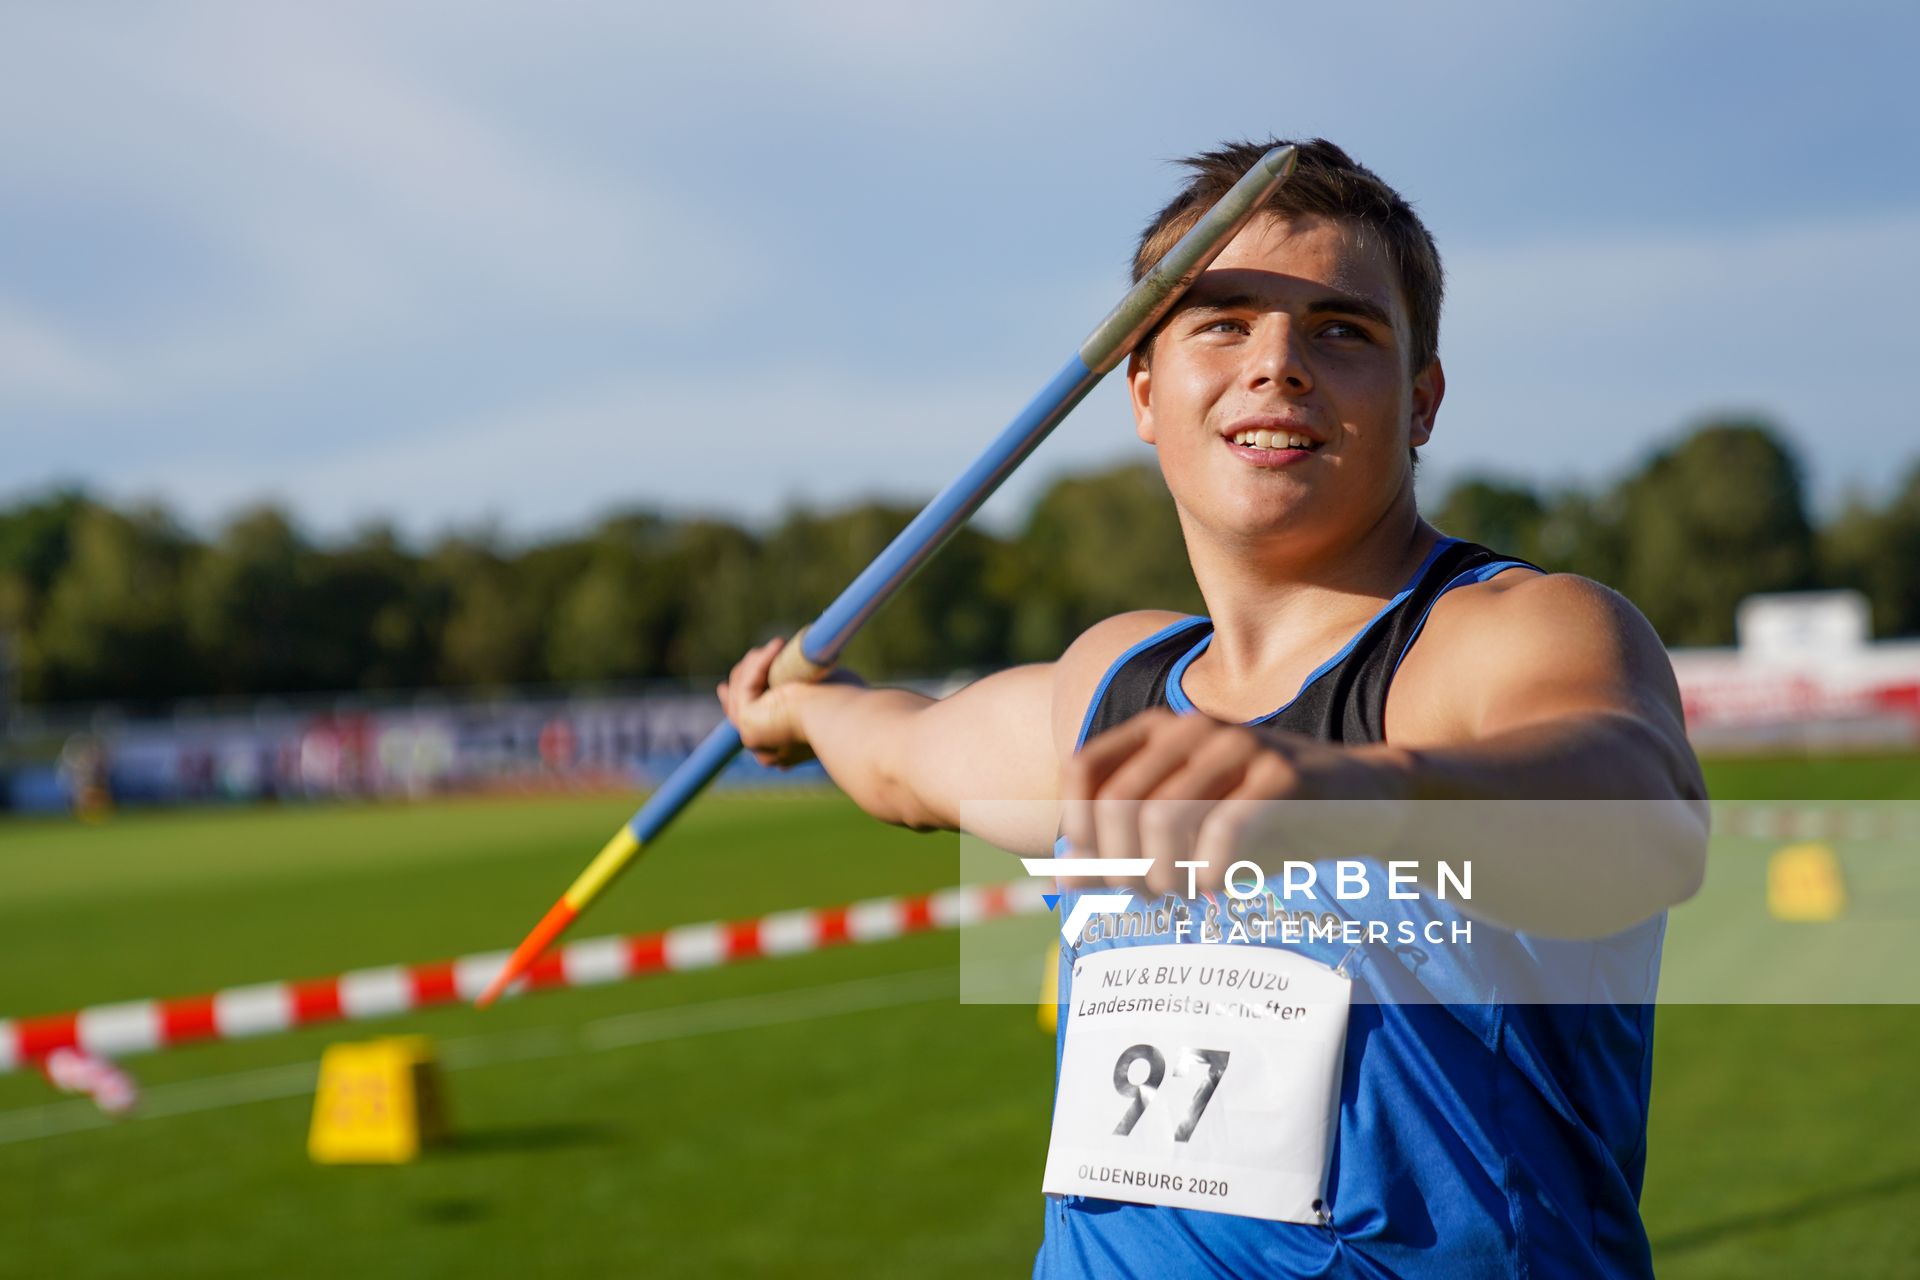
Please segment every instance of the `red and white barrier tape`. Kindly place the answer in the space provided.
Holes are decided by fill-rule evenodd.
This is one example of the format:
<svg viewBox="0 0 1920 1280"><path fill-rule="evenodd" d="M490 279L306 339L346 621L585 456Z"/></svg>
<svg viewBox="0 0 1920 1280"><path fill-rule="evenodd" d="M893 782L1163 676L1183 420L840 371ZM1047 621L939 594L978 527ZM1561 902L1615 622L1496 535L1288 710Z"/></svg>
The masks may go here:
<svg viewBox="0 0 1920 1280"><path fill-rule="evenodd" d="M176 1000L147 1000L91 1007L76 1012L0 1021L0 1073L43 1061L56 1050L70 1048L104 1059L186 1043L262 1035L317 1023L378 1017L477 997L510 954L500 950L433 964L366 969L317 980L260 984ZM1009 915L1050 911L1040 896L1048 882L1028 880L1006 884L962 886L919 896L875 899L840 907L782 912L747 921L692 924L657 933L581 940L545 956L513 990L597 985L655 973L710 967L756 957L799 953L841 944L867 942ZM1784 840L1920 838L1920 815L1906 804L1819 807L1737 803L1715 807L1715 835Z"/></svg>
<svg viewBox="0 0 1920 1280"><path fill-rule="evenodd" d="M430 1006L474 999L504 964L510 952L500 950L432 964L366 969L314 980L250 985L196 997L126 1002L18 1020L0 1019L0 1073L42 1061L57 1050L68 1049L107 1059L198 1041L238 1039L332 1021L381 1017ZM785 911L745 921L690 924L657 933L585 939L560 948L542 958L511 991L598 985L661 972L683 971L960 926L1007 915L1047 912L1041 880L950 888L930 894L869 900L839 907Z"/></svg>

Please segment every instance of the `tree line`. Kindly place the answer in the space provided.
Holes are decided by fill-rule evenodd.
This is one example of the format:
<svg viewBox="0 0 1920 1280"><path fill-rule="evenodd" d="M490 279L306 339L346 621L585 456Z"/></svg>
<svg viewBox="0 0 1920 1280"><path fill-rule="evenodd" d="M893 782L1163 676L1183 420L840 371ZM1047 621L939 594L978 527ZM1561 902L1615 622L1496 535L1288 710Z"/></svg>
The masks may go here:
<svg viewBox="0 0 1920 1280"><path fill-rule="evenodd" d="M126 701L441 687L579 686L660 678L710 680L766 635L794 630L834 596L917 512L910 504L871 503L834 511L797 510L764 527L636 510L612 516L582 534L517 546L490 536L451 536L418 548L380 527L328 545L309 539L283 511L255 508L202 538L157 507L120 507L64 490L0 508L0 652L9 652L16 694L23 702ZM1492 476L1463 479L1427 514L1444 531L1615 586L1639 604L1670 645L1729 643L1736 601L1752 592L1850 586L1868 595L1880 635L1920 631L1920 465L1883 505L1856 499L1819 527L1809 515L1798 461L1763 422L1706 424L1609 487L1548 490ZM1202 612L1170 498L1152 466L1136 465L1057 480L1009 536L964 528L850 647L848 664L879 678L1052 659L1087 625L1113 613L1143 606Z"/></svg>

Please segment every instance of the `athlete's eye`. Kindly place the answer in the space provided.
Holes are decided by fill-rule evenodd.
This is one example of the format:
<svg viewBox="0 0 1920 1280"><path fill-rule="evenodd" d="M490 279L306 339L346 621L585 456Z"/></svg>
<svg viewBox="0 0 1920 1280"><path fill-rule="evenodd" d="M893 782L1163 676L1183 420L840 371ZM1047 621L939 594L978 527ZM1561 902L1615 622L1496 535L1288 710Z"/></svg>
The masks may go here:
<svg viewBox="0 0 1920 1280"><path fill-rule="evenodd" d="M1372 335L1356 323L1336 321L1324 327L1321 331L1322 335L1343 339L1355 339L1372 342Z"/></svg>
<svg viewBox="0 0 1920 1280"><path fill-rule="evenodd" d="M1236 319L1218 319L1207 323L1200 329L1200 333L1227 332L1242 334L1249 332L1248 322Z"/></svg>

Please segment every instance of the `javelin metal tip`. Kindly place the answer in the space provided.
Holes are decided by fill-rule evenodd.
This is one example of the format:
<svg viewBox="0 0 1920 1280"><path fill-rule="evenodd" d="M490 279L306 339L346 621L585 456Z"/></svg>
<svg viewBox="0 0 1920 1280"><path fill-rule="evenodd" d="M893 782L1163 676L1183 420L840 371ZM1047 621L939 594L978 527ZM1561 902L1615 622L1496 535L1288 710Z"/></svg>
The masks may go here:
<svg viewBox="0 0 1920 1280"><path fill-rule="evenodd" d="M1095 329L1079 349L1079 356L1086 368L1098 375L1110 371L1138 345L1242 227L1255 217L1273 191L1294 171L1298 158L1298 147L1285 143L1266 152L1236 181L1160 259Z"/></svg>
<svg viewBox="0 0 1920 1280"><path fill-rule="evenodd" d="M1299 149L1296 145L1288 144L1270 149L1261 159L1260 166L1272 175L1285 176L1289 175L1298 162Z"/></svg>

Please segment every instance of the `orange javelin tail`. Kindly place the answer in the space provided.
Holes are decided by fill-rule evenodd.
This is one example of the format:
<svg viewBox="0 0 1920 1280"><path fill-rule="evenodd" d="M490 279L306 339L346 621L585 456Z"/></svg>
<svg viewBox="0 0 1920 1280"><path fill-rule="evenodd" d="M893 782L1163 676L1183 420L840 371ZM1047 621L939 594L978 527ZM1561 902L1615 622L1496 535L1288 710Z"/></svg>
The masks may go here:
<svg viewBox="0 0 1920 1280"><path fill-rule="evenodd" d="M641 848L640 842L628 827L622 827L583 872L517 947L501 971L476 1001L476 1007L485 1008L538 961L548 948L631 861Z"/></svg>
<svg viewBox="0 0 1920 1280"><path fill-rule="evenodd" d="M484 1009L537 962L556 938L574 921L578 913L563 897L546 914L517 947L501 970L477 999L475 1007Z"/></svg>

